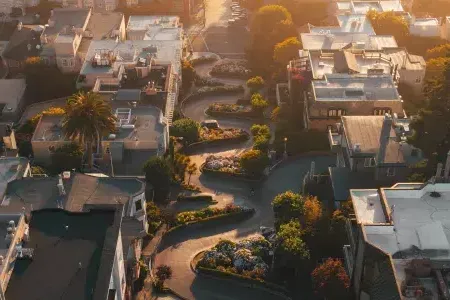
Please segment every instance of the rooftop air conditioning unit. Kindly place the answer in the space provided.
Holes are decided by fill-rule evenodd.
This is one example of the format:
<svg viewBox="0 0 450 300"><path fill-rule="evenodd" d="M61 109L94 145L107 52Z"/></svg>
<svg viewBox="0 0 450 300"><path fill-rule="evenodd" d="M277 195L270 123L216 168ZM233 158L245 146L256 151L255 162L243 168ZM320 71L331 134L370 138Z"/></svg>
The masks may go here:
<svg viewBox="0 0 450 300"><path fill-rule="evenodd" d="M353 150L356 154L357 153L361 152L361 148L359 143L356 143L355 145L354 143Z"/></svg>
<svg viewBox="0 0 450 300"><path fill-rule="evenodd" d="M116 136L115 134L110 134L108 137L109 140L115 140Z"/></svg>

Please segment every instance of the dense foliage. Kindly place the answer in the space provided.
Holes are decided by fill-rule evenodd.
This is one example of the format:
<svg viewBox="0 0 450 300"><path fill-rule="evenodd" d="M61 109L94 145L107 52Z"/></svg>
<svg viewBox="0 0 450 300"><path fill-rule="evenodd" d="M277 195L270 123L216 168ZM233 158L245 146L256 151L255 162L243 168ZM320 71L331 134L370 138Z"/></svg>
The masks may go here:
<svg viewBox="0 0 450 300"><path fill-rule="evenodd" d="M252 94L257 92L258 91L262 88L263 88L265 83L264 79L260 76L255 76L257 77L253 77L247 80L246 84L247 86L250 90Z"/></svg>
<svg viewBox="0 0 450 300"><path fill-rule="evenodd" d="M60 173L64 171L70 171L75 170L79 171L81 169L83 153L82 149L78 143L68 143L70 144L65 144L55 149L51 154L51 163L50 170L52 174L56 174Z"/></svg>
<svg viewBox="0 0 450 300"><path fill-rule="evenodd" d="M334 300L344 299L348 299L349 296L348 289L350 285L350 281L341 261L342 260L336 259L328 258L325 262L317 267L311 274L313 282L313 286L316 294L325 299Z"/></svg>
<svg viewBox="0 0 450 300"><path fill-rule="evenodd" d="M199 123L193 120L188 118L183 118L185 119L180 119L175 121L172 126L170 130L171 134L172 135L176 137L182 137L184 143L189 144L196 142L199 140Z"/></svg>
<svg viewBox="0 0 450 300"><path fill-rule="evenodd" d="M252 176L256 177L262 175L264 170L269 165L269 160L267 154L259 150L249 150L240 155L240 164L245 173Z"/></svg>
<svg viewBox="0 0 450 300"><path fill-rule="evenodd" d="M265 99L264 99L262 95L258 93L254 93L251 98L251 102L252 110L254 110L254 111L262 114L264 111L269 105L268 101Z"/></svg>
<svg viewBox="0 0 450 300"><path fill-rule="evenodd" d="M165 200L164 196L168 191L170 187L172 176L172 171L169 163L166 159L156 156L151 158L144 164L143 169L145 176L146 182L152 186L154 190L155 194L154 201L163 201Z"/></svg>
<svg viewBox="0 0 450 300"><path fill-rule="evenodd" d="M300 42L297 37L290 37L281 42L276 44L274 50L274 60L282 67L286 67L290 60L291 60L298 57L298 52L301 47L302 47Z"/></svg>
<svg viewBox="0 0 450 300"><path fill-rule="evenodd" d="M405 45L407 38L409 34L409 29L407 21L405 20L403 16L400 16L391 11L379 13L374 10L370 10L367 15L367 16L371 22L373 28L377 35L393 35L399 45Z"/></svg>

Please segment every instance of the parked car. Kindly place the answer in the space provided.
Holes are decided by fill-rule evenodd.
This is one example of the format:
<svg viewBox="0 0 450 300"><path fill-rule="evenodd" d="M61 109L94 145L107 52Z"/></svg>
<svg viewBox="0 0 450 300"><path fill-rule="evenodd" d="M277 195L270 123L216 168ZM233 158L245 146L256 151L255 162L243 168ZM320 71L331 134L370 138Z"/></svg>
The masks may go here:
<svg viewBox="0 0 450 300"><path fill-rule="evenodd" d="M201 126L204 127L208 128L209 129L215 129L219 128L219 124L217 120L205 120L201 122Z"/></svg>

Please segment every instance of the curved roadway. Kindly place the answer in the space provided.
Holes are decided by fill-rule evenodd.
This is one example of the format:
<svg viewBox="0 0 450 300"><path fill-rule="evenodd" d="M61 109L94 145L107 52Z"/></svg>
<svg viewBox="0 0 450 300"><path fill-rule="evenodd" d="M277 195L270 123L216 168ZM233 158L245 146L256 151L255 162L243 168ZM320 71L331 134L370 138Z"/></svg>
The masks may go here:
<svg viewBox="0 0 450 300"><path fill-rule="evenodd" d="M187 299L223 300L272 299L283 299L282 297L273 295L255 288L248 288L226 281L196 275L190 268L190 261L199 252L211 248L221 239L239 240L258 234L259 226L273 226L273 214L271 206L272 199L278 194L288 190L300 191L302 179L309 169L311 161L315 161L317 172L323 172L334 160L330 157L304 157L280 167L274 171L266 181L254 185L256 193L253 197L249 197L250 184L236 179L222 180L212 176L198 175L192 176L191 182L197 185L205 192L214 193L218 202L217 206L223 206L229 203L255 208L256 212L250 219L236 223L209 228L188 228L177 231L165 237L155 259L155 266L166 264L171 266L173 270L173 278L167 282L168 286L179 295ZM222 97L210 97L190 103L184 107L184 115L199 121L205 120L204 111L211 102L235 103L237 96L224 96ZM227 155L240 153L252 145L252 141L241 143L242 144L208 149L208 153L198 153L191 156L191 160L199 166L203 163L206 157L211 154ZM236 127L248 130L253 122L238 120L219 120L222 127Z"/></svg>

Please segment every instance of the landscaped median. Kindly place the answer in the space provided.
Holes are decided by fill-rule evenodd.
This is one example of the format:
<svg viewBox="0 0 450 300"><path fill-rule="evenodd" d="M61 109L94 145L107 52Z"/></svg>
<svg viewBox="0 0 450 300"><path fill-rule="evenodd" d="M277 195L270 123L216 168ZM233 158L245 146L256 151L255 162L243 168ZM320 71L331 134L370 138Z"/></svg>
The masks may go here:
<svg viewBox="0 0 450 300"><path fill-rule="evenodd" d="M168 233L173 231L177 229L184 228L193 225L197 224L210 223L221 220L220 221L222 225L224 221L237 221L245 219L249 217L254 214L255 210L251 208L241 206L237 206L233 204L229 204L223 208L209 207L201 210L193 211L182 212L177 214L174 222L173 227L168 230Z"/></svg>
<svg viewBox="0 0 450 300"><path fill-rule="evenodd" d="M235 104L213 103L208 106L205 112L208 115L216 117L226 117L249 118L260 118L263 116L258 112L253 111L251 106L247 106Z"/></svg>
<svg viewBox="0 0 450 300"><path fill-rule="evenodd" d="M231 280L238 284L254 288L259 288L271 293L284 296L288 299L289 291L284 287L266 280L270 277L270 270L269 265L272 258L270 252L273 248L270 242L262 237L257 237L242 240L236 243L228 240L221 240L214 247L209 250L198 253L191 262L191 268L197 273L218 278L218 279Z"/></svg>

